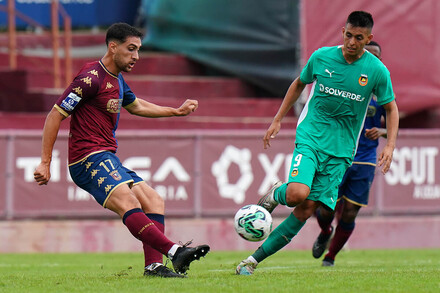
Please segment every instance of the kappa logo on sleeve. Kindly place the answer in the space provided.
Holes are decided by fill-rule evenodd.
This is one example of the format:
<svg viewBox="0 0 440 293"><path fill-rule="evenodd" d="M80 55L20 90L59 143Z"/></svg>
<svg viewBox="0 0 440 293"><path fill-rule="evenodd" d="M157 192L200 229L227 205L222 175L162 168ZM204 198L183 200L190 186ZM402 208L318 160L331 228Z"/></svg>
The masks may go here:
<svg viewBox="0 0 440 293"><path fill-rule="evenodd" d="M81 99L79 96L72 92L61 102L61 103L60 107L69 112L73 110L80 101Z"/></svg>

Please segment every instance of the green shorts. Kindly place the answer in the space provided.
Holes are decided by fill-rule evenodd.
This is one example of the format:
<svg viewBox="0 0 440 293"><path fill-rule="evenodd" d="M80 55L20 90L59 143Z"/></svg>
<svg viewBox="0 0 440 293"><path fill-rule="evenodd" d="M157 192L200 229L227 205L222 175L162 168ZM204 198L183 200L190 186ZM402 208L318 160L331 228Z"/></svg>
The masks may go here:
<svg viewBox="0 0 440 293"><path fill-rule="evenodd" d="M338 188L347 169L351 164L351 158L345 158L333 157L313 149L307 145L303 144L296 144L293 154L288 183L292 182L306 184L310 189L310 193L307 199L321 202L330 208L334 210L338 197Z"/></svg>

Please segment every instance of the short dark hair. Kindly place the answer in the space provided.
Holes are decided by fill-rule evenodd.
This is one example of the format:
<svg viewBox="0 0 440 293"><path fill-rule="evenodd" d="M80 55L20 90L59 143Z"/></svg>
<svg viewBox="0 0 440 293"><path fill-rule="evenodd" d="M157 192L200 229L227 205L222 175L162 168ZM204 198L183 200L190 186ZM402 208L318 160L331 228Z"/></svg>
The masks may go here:
<svg viewBox="0 0 440 293"><path fill-rule="evenodd" d="M381 47L378 43L374 41L370 41L367 45L366 43L366 46L377 46L381 52Z"/></svg>
<svg viewBox="0 0 440 293"><path fill-rule="evenodd" d="M373 27L374 23L372 15L370 13L363 11L353 11L348 17L346 23L346 24L350 24L355 27L363 27L368 28L371 30Z"/></svg>
<svg viewBox="0 0 440 293"><path fill-rule="evenodd" d="M128 37L138 37L142 39L143 35L139 30L132 26L126 23L115 23L108 28L106 35L106 45L108 45L111 40L115 40L121 42L119 43L124 43Z"/></svg>

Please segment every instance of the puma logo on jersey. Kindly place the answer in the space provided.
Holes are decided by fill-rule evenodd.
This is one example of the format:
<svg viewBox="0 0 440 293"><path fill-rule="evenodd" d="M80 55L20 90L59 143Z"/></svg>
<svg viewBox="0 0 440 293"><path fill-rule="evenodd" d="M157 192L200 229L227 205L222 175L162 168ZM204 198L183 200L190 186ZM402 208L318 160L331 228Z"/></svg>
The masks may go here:
<svg viewBox="0 0 440 293"><path fill-rule="evenodd" d="M331 72L327 69L325 69L325 72L328 73L330 78L332 77L332 73L334 73L334 71L331 71Z"/></svg>

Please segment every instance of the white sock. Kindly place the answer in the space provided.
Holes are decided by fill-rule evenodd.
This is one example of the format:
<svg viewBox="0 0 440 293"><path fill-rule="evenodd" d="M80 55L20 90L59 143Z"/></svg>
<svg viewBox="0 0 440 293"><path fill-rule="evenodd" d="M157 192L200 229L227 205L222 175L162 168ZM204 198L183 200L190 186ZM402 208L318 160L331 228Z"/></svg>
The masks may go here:
<svg viewBox="0 0 440 293"><path fill-rule="evenodd" d="M258 263L253 256L249 256L247 259L247 260L256 264L257 266Z"/></svg>
<svg viewBox="0 0 440 293"><path fill-rule="evenodd" d="M175 253L180 246L176 244L174 244L168 252L167 255L172 261L172 259Z"/></svg>

